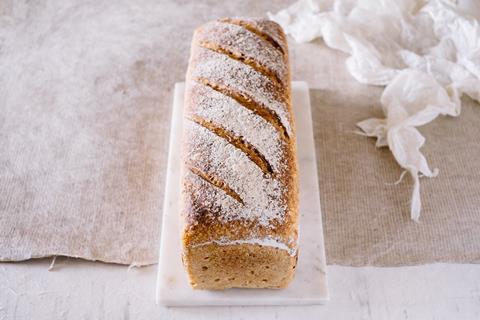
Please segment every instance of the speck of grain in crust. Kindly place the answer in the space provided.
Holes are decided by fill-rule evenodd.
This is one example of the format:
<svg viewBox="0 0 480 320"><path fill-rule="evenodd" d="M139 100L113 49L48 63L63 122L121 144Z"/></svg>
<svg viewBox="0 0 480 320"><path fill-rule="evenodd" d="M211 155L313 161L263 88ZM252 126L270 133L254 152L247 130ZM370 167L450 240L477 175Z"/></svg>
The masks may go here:
<svg viewBox="0 0 480 320"><path fill-rule="evenodd" d="M205 128L189 120L185 120L185 138L184 142L187 146L185 156L191 165L205 172L213 174L227 183L229 187L239 194L245 204L242 204L231 197L226 195L224 191L217 188L190 172L186 171L184 180L192 185L192 196L185 200L193 202L186 205L192 207L197 206L200 201L204 211L213 215L222 222L237 220L256 221L260 225L267 228L273 227L273 223L283 221L287 212L287 205L283 197L282 185L280 181L264 175L261 169L248 158L243 152Z"/></svg>
<svg viewBox="0 0 480 320"><path fill-rule="evenodd" d="M198 41L206 41L220 45L233 51L238 52L247 57L258 62L262 66L273 71L282 82L284 86L288 80L287 73L287 68L282 53L272 45L257 35L237 25L217 22L212 22L203 26L199 31L197 38Z"/></svg>
<svg viewBox="0 0 480 320"><path fill-rule="evenodd" d="M257 102L262 104L267 108L273 111L279 117L282 124L286 129L288 134L291 135L290 115L288 107L286 104L276 92L274 83L267 77L261 74L249 66L243 63L230 58L226 55L215 52L198 46L197 51L199 60L191 75L194 78L205 78L214 83L225 85L235 91L245 93L251 97Z"/></svg>
<svg viewBox="0 0 480 320"><path fill-rule="evenodd" d="M276 173L282 173L287 169L284 159L285 145L285 141L279 136L275 127L263 118L258 116L252 111L241 106L237 101L214 90L209 87L199 83L193 82L187 83L187 90L191 90L192 103L195 107L191 111L192 113L214 123L219 124L223 127L228 129L238 136L242 137L259 151L266 159Z"/></svg>

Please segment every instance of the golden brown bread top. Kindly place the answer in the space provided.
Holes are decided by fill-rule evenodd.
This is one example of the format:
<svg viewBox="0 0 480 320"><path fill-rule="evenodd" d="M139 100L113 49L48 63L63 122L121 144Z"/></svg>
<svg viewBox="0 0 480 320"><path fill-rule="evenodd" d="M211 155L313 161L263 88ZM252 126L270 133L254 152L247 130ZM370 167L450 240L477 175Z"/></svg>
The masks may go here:
<svg viewBox="0 0 480 320"><path fill-rule="evenodd" d="M290 98L290 75L286 37L280 27L274 22L263 19L253 19L227 18L205 24L196 30L192 42L191 56L187 76L184 117L183 164L183 215L185 219L184 246L192 246L210 242L258 239L271 239L295 248L297 236L297 172L295 152L295 137Z"/></svg>

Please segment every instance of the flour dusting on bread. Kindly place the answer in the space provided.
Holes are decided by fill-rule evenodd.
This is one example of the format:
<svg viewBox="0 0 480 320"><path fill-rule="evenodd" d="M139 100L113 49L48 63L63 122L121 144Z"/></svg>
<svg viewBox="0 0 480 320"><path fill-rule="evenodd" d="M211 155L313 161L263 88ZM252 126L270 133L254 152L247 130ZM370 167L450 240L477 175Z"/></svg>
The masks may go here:
<svg viewBox="0 0 480 320"><path fill-rule="evenodd" d="M288 53L285 36L275 23L261 19L241 19L235 18L210 22L195 31L186 85L183 138L182 213L185 220L183 235L183 257L193 288L264 287L278 288L286 286L292 277L296 262L298 222L298 206L297 173L295 149L295 133L290 102L290 72L288 64ZM263 270L257 277L253 271L245 272L246 268Z"/></svg>

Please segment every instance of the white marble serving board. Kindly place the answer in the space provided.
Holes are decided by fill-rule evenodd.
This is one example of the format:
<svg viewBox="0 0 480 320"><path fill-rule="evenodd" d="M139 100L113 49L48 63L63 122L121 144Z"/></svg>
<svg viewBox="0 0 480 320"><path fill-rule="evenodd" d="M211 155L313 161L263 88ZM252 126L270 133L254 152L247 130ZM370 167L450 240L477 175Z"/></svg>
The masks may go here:
<svg viewBox="0 0 480 320"><path fill-rule="evenodd" d="M326 266L319 192L311 116L311 111L308 86L306 82L292 82L292 89L293 108L296 121L300 187L300 199L299 210L300 214L299 255L295 278L288 288L279 290L263 289L231 289L223 291L207 291L193 290L190 286L181 261L180 224L179 214L180 178L179 172L184 88L184 83L177 83L175 87L165 194L157 285L157 303L168 306L237 305L305 305L324 304L328 299L326 276Z"/></svg>

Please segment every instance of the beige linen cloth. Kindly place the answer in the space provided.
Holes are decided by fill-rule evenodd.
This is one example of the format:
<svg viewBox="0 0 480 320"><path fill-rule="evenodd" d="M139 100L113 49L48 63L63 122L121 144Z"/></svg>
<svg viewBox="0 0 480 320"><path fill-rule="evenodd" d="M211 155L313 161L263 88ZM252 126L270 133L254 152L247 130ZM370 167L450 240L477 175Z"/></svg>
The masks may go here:
<svg viewBox="0 0 480 320"><path fill-rule="evenodd" d="M184 79L192 30L197 25L218 17L240 15L256 16L285 7L288 1L261 2L250 0L237 3L202 1L181 2L171 1L100 1L79 3L6 1L0 3L0 260L11 261L56 255L62 255L115 263L143 265L157 261L173 83ZM423 212L420 224L410 221L408 210L411 184L406 181L393 185L402 172L388 151L376 149L374 140L355 134L355 122L378 115L380 88L359 85L345 70L343 54L326 48L321 42L299 45L291 41L291 59L295 80L307 80L310 84L328 264L396 266L442 261L449 262L479 262L480 258L480 146L480 108L470 100L464 100L462 114L459 119L443 118L421 129L428 141L424 151L432 166L441 169L438 178L422 181Z"/></svg>

